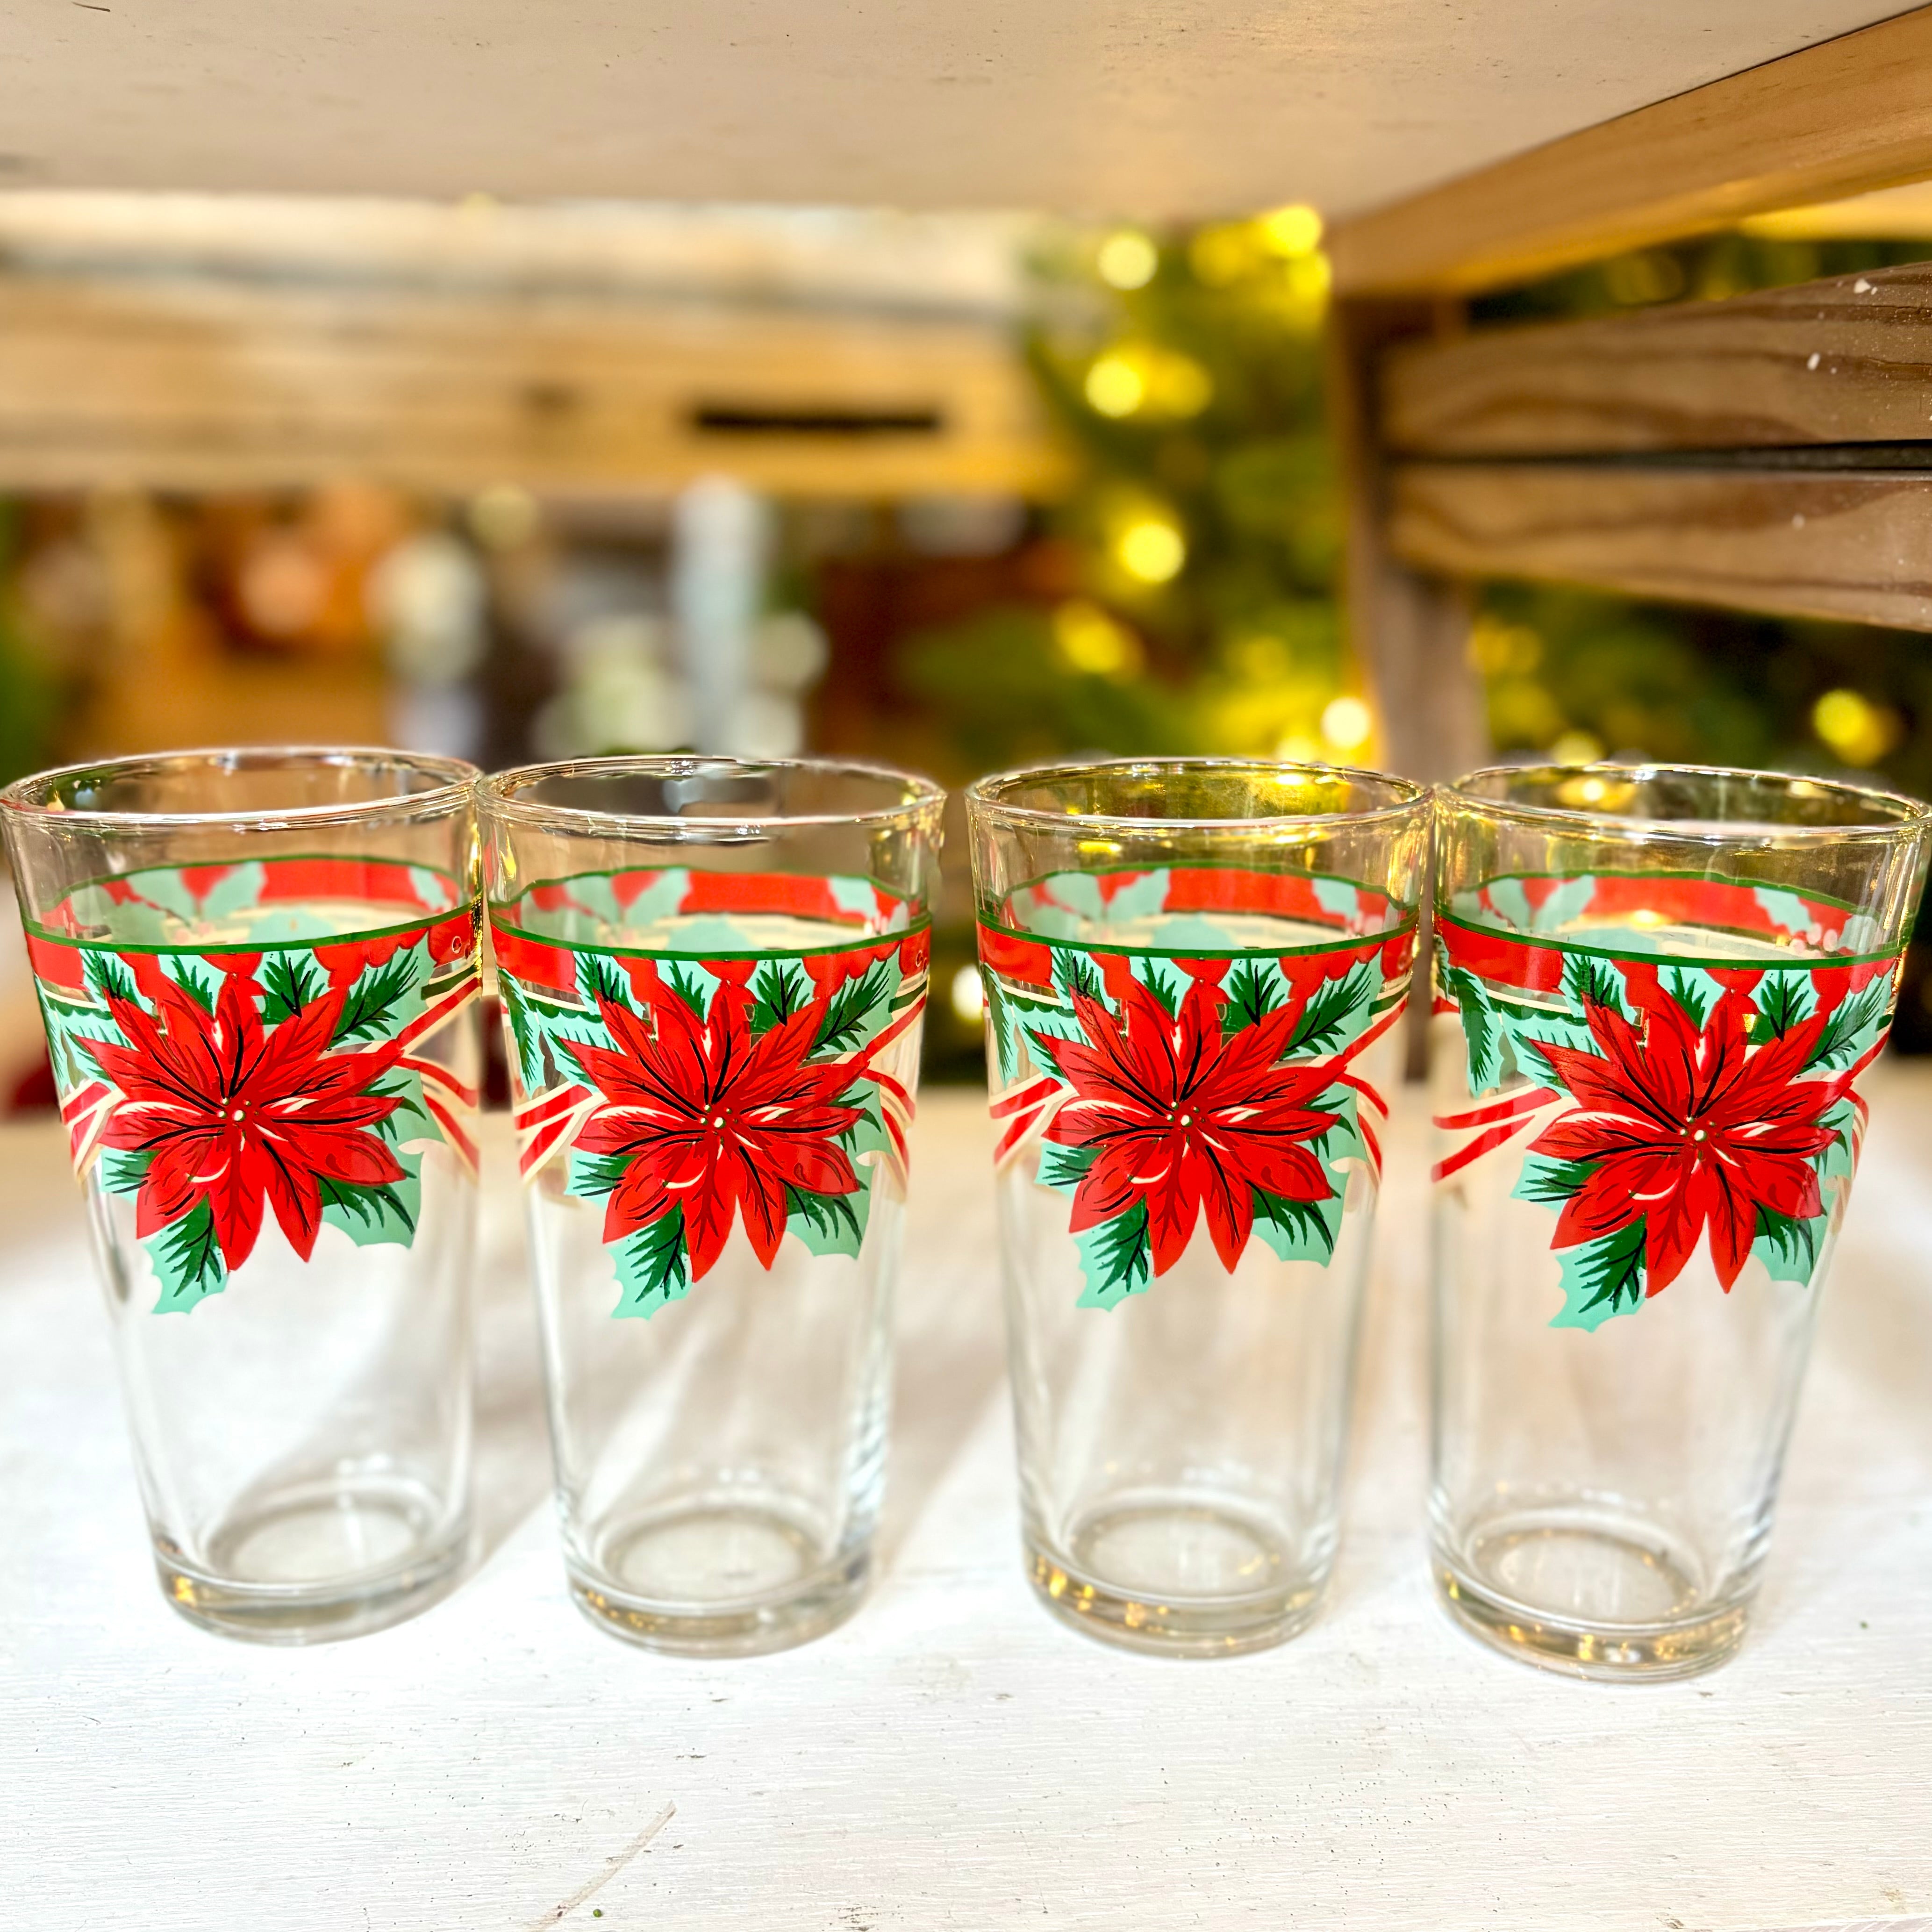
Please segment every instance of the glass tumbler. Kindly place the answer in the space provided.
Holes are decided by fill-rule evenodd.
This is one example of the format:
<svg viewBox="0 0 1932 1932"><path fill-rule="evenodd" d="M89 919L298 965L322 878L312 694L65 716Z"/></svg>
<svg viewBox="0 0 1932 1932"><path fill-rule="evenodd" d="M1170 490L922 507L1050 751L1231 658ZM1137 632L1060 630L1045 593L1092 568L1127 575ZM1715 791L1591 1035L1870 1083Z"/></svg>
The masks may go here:
<svg viewBox="0 0 1932 1932"><path fill-rule="evenodd" d="M982 779L968 792L996 1143L995 1171L1027 1566L1036 1592L1054 1613L1100 1637L1168 1654L1228 1654L1284 1640L1312 1618L1332 1566L1360 1304L1382 1162L1380 1137L1414 951L1429 804L1417 786L1372 773L1279 764L1195 760L1070 765Z"/></svg>
<svg viewBox="0 0 1932 1932"><path fill-rule="evenodd" d="M382 750L197 751L68 768L20 782L0 796L5 835L64 1121L110 1310L137 1470L164 1594L190 1620L231 1634L289 1644L369 1631L417 1611L455 1580L469 1553L471 1396L469 1300L475 1209L479 920L469 765Z"/></svg>
<svg viewBox="0 0 1932 1932"><path fill-rule="evenodd" d="M922 778L861 765L682 757L604 759L523 768L485 780L478 790L488 853L490 920L508 1037L520 1153L540 1312L566 1573L577 1602L601 1626L654 1648L700 1654L742 1654L802 1642L841 1621L862 1593L883 1486L890 1363L889 1322L899 1257L943 794Z"/></svg>
<svg viewBox="0 0 1932 1932"><path fill-rule="evenodd" d="M1679 1677L1719 1664L1742 1640L1768 1546L1780 1473L1832 1248L1845 1210L1867 1115L1856 1083L1882 1047L1927 861L1928 807L1910 800L1798 777L1670 766L1516 767L1479 772L1439 796L1437 823L1432 1547L1438 1588L1468 1628L1507 1652L1589 1677Z"/></svg>

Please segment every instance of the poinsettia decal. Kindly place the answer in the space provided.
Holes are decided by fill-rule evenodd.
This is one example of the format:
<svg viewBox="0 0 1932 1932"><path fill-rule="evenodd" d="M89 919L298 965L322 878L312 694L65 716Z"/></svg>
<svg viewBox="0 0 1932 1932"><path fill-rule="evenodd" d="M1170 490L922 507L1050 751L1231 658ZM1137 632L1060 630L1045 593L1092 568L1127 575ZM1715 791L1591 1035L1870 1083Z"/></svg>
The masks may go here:
<svg viewBox="0 0 1932 1932"><path fill-rule="evenodd" d="M134 1204L136 1228L160 1287L156 1312L185 1312L216 1292L255 1254L271 1220L300 1259L311 1259L325 1223L358 1243L413 1244L420 1214L422 1149L443 1143L473 1169L476 1151L466 1124L478 1096L430 1043L473 999L478 988L476 912L465 908L368 936L320 944L122 950L52 927L29 931L29 950L77 1172ZM349 895L388 886L385 896L416 908L446 896L446 883L398 866L307 860L137 876L110 908L131 906L145 934L163 913L178 932L226 889L214 919L284 930L304 916L289 904L298 891Z"/></svg>
<svg viewBox="0 0 1932 1932"><path fill-rule="evenodd" d="M1154 1274L1166 1274L1186 1247L1203 1210L1216 1252L1231 1272L1249 1240L1258 1203L1265 1214L1330 1199L1336 1192L1312 1146L1341 1124L1342 1114L1311 1104L1334 1082L1327 1061L1281 1065L1296 1016L1284 1006L1233 1035L1223 1034L1220 992L1196 978L1186 991L1177 1019L1142 980L1130 982L1119 1018L1100 999L1076 993L1072 1006L1085 1039L1078 1043L1034 1034L1036 1045L1072 1090L1045 1130L1047 1142L1074 1151L1059 1164L1063 1176L1078 1168L1071 1226L1076 1234L1130 1215L1147 1231Z"/></svg>
<svg viewBox="0 0 1932 1932"><path fill-rule="evenodd" d="M266 1207L304 1261L313 1253L324 1206L362 1190L390 1190L410 1178L380 1131L401 1104L401 1096L380 1086L400 1056L399 1044L331 1052L347 990L329 994L266 1032L248 982L226 975L212 1012L179 984L164 984L153 1017L135 1000L110 998L108 1007L127 1044L83 1040L80 1046L122 1094L99 1140L123 1158L116 1169L122 1187L136 1179L136 1236L146 1238L190 1220L181 1239L214 1244L228 1271L240 1268L254 1250Z"/></svg>
<svg viewBox="0 0 1932 1932"><path fill-rule="evenodd" d="M1754 1256L1772 1280L1813 1283L1854 1170L1866 1110L1852 1084L1882 1048L1890 1019L1896 961L1876 958L1766 965L1682 963L1501 933L1445 916L1438 920L1444 950L1438 1010L1457 1012L1464 1035L1470 1102L1438 1114L1452 1142L1435 1172L1446 1184L1480 1161L1519 1161L1514 1196L1556 1210L1551 1239L1564 1298L1553 1324L1593 1329L1612 1316L1630 1313L1675 1282L1701 1250L1727 1294ZM1734 893L1717 909L1739 925L1754 911L1760 927L1820 937L1820 909L1783 895ZM1569 901L1587 904L1598 881L1564 883ZM1709 900L1710 881L1686 886Z"/></svg>
<svg viewBox="0 0 1932 1932"><path fill-rule="evenodd" d="M1363 1055L1392 1028L1403 1006L1414 928L1388 926L1388 909L1351 885L1269 874L1174 872L1048 880L1031 890L1026 916L1042 924L1053 915L1047 889L1065 902L1084 889L1091 903L1070 908L1090 926L1100 909L1166 918L1210 893L1232 911L1343 927L1340 943L1300 946L1276 955L1220 951L1196 956L1046 939L982 921L980 936L996 1086L992 1112L1002 1126L995 1158L1004 1166L1036 1149L1038 1184L1070 1198L1069 1222L1085 1280L1079 1306L1108 1309L1168 1274L1202 1234L1231 1274L1256 1238L1280 1259L1327 1264L1334 1252L1352 1170L1378 1179L1383 1099L1360 1070ZM1383 927L1371 937L1345 937L1347 922ZM1307 902L1280 904L1289 891Z"/></svg>
<svg viewBox="0 0 1932 1932"><path fill-rule="evenodd" d="M922 925L856 944L719 956L614 951L556 937L589 922L620 934L626 916L678 917L699 896L726 920L779 911L850 918L865 904L848 882L679 873L568 880L492 915L513 1056L522 1170L528 1180L603 1206L602 1238L613 1258L620 1292L614 1315L647 1317L692 1292L740 1232L758 1265L770 1271L788 1234L815 1255L856 1256L865 1238L875 1186L902 1190L929 944Z"/></svg>
<svg viewBox="0 0 1932 1932"><path fill-rule="evenodd" d="M707 1022L680 996L657 984L644 990L648 1018L612 998L599 998L599 1012L615 1045L609 1048L566 1041L562 1047L602 1096L578 1136L575 1153L604 1162L600 1174L610 1180L604 1240L618 1244L676 1215L692 1280L702 1278L716 1261L738 1217L761 1264L771 1268L793 1204L807 1196L832 1202L859 1192L860 1179L841 1138L866 1118L866 1108L838 1100L853 1084L852 1070L842 1061L808 1063L823 1015L814 1004L752 1036L741 1000L714 997Z"/></svg>

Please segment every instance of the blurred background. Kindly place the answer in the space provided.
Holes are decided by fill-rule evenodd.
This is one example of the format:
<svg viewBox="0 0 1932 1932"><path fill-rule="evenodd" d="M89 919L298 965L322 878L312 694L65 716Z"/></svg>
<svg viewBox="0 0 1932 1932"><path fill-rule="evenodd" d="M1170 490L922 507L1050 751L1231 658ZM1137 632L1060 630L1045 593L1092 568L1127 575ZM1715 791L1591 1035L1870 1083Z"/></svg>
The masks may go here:
<svg viewBox="0 0 1932 1932"><path fill-rule="evenodd" d="M848 754L922 767L945 782L1060 754L1247 753L1373 764L1384 724L1347 651L1341 604L1342 511L1322 392L1328 274L1316 212L1296 206L1190 229L868 212L0 194L9 349L1 375L0 780L74 758L210 742L386 742L495 764L620 750ZM1854 774L1932 796L1932 652L1916 634L1652 606L1576 592L1497 584L1479 591L1466 644L1499 756L1666 758ZM1804 212L1483 299L1486 319L1582 315L1735 293L1932 256L1932 214L1862 233ZM964 844L956 824L936 952L928 1078L982 1078ZM0 940L0 1109L22 1112L52 1101L17 932ZM1932 1048L1932 988L1917 949L1894 1038L1904 1051Z"/></svg>

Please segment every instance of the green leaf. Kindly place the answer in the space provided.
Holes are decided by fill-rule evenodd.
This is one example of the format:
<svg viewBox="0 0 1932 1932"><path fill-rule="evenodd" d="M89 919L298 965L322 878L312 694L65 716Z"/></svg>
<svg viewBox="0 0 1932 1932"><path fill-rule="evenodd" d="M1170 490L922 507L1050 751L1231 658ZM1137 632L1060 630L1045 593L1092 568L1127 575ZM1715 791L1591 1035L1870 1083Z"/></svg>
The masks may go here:
<svg viewBox="0 0 1932 1932"><path fill-rule="evenodd" d="M84 954L84 973L86 986L99 998L140 1004L139 991L133 975L124 961L114 953L89 950Z"/></svg>
<svg viewBox="0 0 1932 1932"><path fill-rule="evenodd" d="M126 1150L109 1148L101 1150L99 1163L99 1174L101 1186L107 1192L119 1196L136 1196L146 1178L154 1157L152 1150Z"/></svg>
<svg viewBox="0 0 1932 1932"><path fill-rule="evenodd" d="M219 990L215 975L202 964L183 955L172 958L172 977L206 1012L213 1014L217 1004Z"/></svg>
<svg viewBox="0 0 1932 1932"><path fill-rule="evenodd" d="M674 962L662 974L668 988L701 1021L706 1013L704 982L688 968Z"/></svg>
<svg viewBox="0 0 1932 1932"><path fill-rule="evenodd" d="M226 1271L216 1239L211 1204L205 1197L188 1214L143 1244L162 1289L154 1312L187 1312L208 1296L222 1292L226 1284Z"/></svg>
<svg viewBox="0 0 1932 1932"><path fill-rule="evenodd" d="M1560 1261L1565 1305L1550 1325L1593 1330L1612 1316L1634 1311L1642 1304L1646 1228L1641 1216L1598 1240L1556 1250Z"/></svg>
<svg viewBox="0 0 1932 1932"><path fill-rule="evenodd" d="M786 1189L788 1227L815 1255L857 1256L863 1238L869 1191L862 1184L860 1190L848 1195L823 1195L808 1192L789 1186Z"/></svg>
<svg viewBox="0 0 1932 1932"><path fill-rule="evenodd" d="M869 1021L889 1003L894 976L886 961L875 961L859 979L848 981L828 1002L811 1052L815 1055L846 1052L862 1043Z"/></svg>
<svg viewBox="0 0 1932 1932"><path fill-rule="evenodd" d="M1588 1161L1568 1161L1528 1154L1526 1155L1520 1178L1512 1192L1513 1198L1540 1204L1561 1206L1579 1192L1595 1169L1596 1163Z"/></svg>
<svg viewBox="0 0 1932 1932"><path fill-rule="evenodd" d="M567 1192L574 1197L596 1199L608 1195L620 1184L632 1162L632 1156L623 1154L592 1154L572 1151L569 1157Z"/></svg>
<svg viewBox="0 0 1932 1932"><path fill-rule="evenodd" d="M1178 982L1178 976L1169 977L1173 970L1160 960L1149 958L1143 960L1141 980L1172 1020L1178 1018L1185 988Z"/></svg>
<svg viewBox="0 0 1932 1932"><path fill-rule="evenodd" d="M1500 1085L1504 1077L1502 1025L1479 978L1465 970L1449 966L1443 974L1445 992L1457 1008L1466 1047L1467 1084L1472 1098Z"/></svg>
<svg viewBox="0 0 1932 1932"><path fill-rule="evenodd" d="M752 976L750 988L753 997L749 1024L754 1034L763 1033L791 1018L811 1003L812 989L808 976L796 960L775 959L762 962Z"/></svg>
<svg viewBox="0 0 1932 1932"><path fill-rule="evenodd" d="M412 1244L421 1208L419 1178L413 1172L401 1182L362 1186L323 1177L318 1180L324 1221L346 1232L357 1246L386 1243L407 1247Z"/></svg>
<svg viewBox="0 0 1932 1932"><path fill-rule="evenodd" d="M587 950L578 954L579 986L585 1002L594 1007L602 1002L633 1010L626 976L609 956Z"/></svg>
<svg viewBox="0 0 1932 1932"><path fill-rule="evenodd" d="M1086 1176L1100 1153L1098 1144L1081 1148L1064 1147L1048 1142L1042 1145L1037 1178L1040 1184L1059 1190L1070 1191Z"/></svg>
<svg viewBox="0 0 1932 1932"><path fill-rule="evenodd" d="M267 956L260 978L265 992L262 1018L265 1024L272 1026L298 1014L328 992L328 977L310 953L298 951L276 951Z"/></svg>
<svg viewBox="0 0 1932 1932"><path fill-rule="evenodd" d="M1147 1208L1143 1202L1112 1220L1083 1231L1076 1238L1086 1285L1076 1306L1110 1309L1129 1294L1145 1292L1151 1280L1151 1256Z"/></svg>
<svg viewBox="0 0 1932 1932"><path fill-rule="evenodd" d="M622 1294L613 1316L649 1318L671 1301L682 1298L689 1292L688 1258L682 1207L675 1207L616 1244L614 1252Z"/></svg>
<svg viewBox="0 0 1932 1932"><path fill-rule="evenodd" d="M1366 1017L1379 983L1379 976L1370 962L1359 962L1340 979L1323 981L1310 995L1292 1033L1286 1051L1288 1056L1333 1052L1345 1044L1357 1029L1355 1022Z"/></svg>
<svg viewBox="0 0 1932 1932"><path fill-rule="evenodd" d="M1325 1266L1331 1258L1340 1230L1343 1201L1339 1190L1320 1202L1300 1202L1253 1190L1254 1230L1282 1261L1313 1261Z"/></svg>
<svg viewBox="0 0 1932 1932"><path fill-rule="evenodd" d="M1767 972L1759 988L1756 1003L1756 1016L1748 1030L1748 1037L1754 1043L1762 1044L1783 1036L1809 1017L1814 1008L1808 974L1797 972Z"/></svg>
<svg viewBox="0 0 1932 1932"><path fill-rule="evenodd" d="M543 1092L546 1084L545 1042L540 1021L518 982L508 973L499 973L499 986L506 1025L518 1059L520 1079L526 1094Z"/></svg>
<svg viewBox="0 0 1932 1932"><path fill-rule="evenodd" d="M350 989L336 1022L333 1041L381 1040L399 1030L424 976L424 948L417 944L400 950L384 966L365 968Z"/></svg>
<svg viewBox="0 0 1932 1932"><path fill-rule="evenodd" d="M1230 974L1226 986L1228 1000L1222 1016L1224 1033L1232 1035L1256 1024L1283 1004L1277 970L1252 960L1238 960Z"/></svg>
<svg viewBox="0 0 1932 1932"><path fill-rule="evenodd" d="M992 1042L1000 1086L1010 1085L1018 1077L1021 1043L1012 1003L1004 992L998 975L989 970L983 972L989 1037Z"/></svg>
<svg viewBox="0 0 1932 1932"><path fill-rule="evenodd" d="M1076 994L1098 1002L1104 999L1103 978L1089 955L1073 948L1057 946L1050 948L1054 985L1070 1000Z"/></svg>
<svg viewBox="0 0 1932 1932"><path fill-rule="evenodd" d="M1840 1059L1849 1065L1870 1042L1862 1038L1870 1028L1883 1024L1891 994L1890 979L1882 976L1870 982L1862 992L1843 1001L1832 1013L1806 1063L1806 1070L1820 1066L1829 1068Z"/></svg>
<svg viewBox="0 0 1932 1932"><path fill-rule="evenodd" d="M1624 1011L1622 985L1617 974L1608 962L1588 954L1571 953L1564 957L1563 988L1565 996L1580 1008L1591 1004L1606 1006L1621 1013Z"/></svg>
<svg viewBox="0 0 1932 1932"><path fill-rule="evenodd" d="M1790 1217L1760 1204L1753 1250L1772 1279L1808 1286L1813 1280L1829 1219L1828 1213L1807 1219Z"/></svg>
<svg viewBox="0 0 1932 1932"><path fill-rule="evenodd" d="M1664 990L1700 1031L1706 1025L1716 1002L1715 993L1699 974L1671 968L1659 976Z"/></svg>

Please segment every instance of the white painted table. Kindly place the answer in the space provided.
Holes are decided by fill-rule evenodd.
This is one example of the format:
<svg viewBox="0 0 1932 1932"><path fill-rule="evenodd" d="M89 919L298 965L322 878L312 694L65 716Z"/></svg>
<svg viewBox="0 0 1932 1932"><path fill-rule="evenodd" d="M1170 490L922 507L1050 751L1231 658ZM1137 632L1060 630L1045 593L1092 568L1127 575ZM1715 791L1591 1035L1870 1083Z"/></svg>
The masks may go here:
<svg viewBox="0 0 1932 1932"><path fill-rule="evenodd" d="M201 1634L166 1610L154 1584L77 1207L54 1132L15 1127L0 1136L0 1924L46 1932L538 1928L870 1928L1027 1926L1772 1928L1932 1912L1932 1069L1875 1080L1874 1129L1822 1328L1756 1634L1728 1668L1677 1687L1594 1687L1532 1672L1462 1636L1431 1599L1423 1546L1423 1149L1416 1097L1397 1123L1337 1586L1323 1620L1288 1647L1239 1661L1172 1664L1115 1652L1064 1630L1034 1608L1019 1568L981 1102L936 1094L920 1122L902 1319L894 1476L879 1584L853 1622L802 1651L729 1665L665 1660L600 1635L568 1604L553 1533L531 1321L508 1174L490 1200L482 1412L485 1558L457 1594L412 1624L313 1652L265 1651Z"/></svg>

